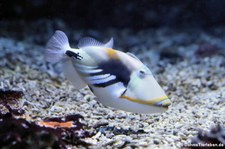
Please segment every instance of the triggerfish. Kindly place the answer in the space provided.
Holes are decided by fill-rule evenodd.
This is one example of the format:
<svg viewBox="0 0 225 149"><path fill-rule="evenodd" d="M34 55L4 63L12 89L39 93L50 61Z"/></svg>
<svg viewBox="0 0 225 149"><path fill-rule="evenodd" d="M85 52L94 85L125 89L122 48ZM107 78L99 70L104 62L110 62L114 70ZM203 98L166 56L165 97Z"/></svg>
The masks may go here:
<svg viewBox="0 0 225 149"><path fill-rule="evenodd" d="M92 38L88 37L81 39L78 44L78 48L71 48L67 36L61 31L56 31L47 44L45 54L46 61L54 63L61 61L64 69L64 73L67 79L74 85L75 89L80 89L88 86L95 96L97 97L96 100L104 105L130 112L141 113L156 113L165 111L172 103L155 79L149 68L145 65L134 55L130 53L125 53L121 51L113 49L113 37L105 44L98 41Z"/></svg>

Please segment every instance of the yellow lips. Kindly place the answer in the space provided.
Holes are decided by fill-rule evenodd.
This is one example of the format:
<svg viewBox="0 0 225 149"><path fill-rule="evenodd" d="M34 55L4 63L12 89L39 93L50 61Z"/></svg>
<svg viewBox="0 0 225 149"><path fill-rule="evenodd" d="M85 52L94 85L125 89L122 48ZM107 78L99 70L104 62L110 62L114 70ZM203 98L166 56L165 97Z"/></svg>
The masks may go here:
<svg viewBox="0 0 225 149"><path fill-rule="evenodd" d="M149 105L154 106L159 106L167 108L171 105L171 102L167 96L163 96L158 98L156 98L149 100L140 100L126 96L122 96L119 98L123 98L131 101L134 102L141 104ZM160 103L159 102L163 103L160 105L156 105L156 103Z"/></svg>

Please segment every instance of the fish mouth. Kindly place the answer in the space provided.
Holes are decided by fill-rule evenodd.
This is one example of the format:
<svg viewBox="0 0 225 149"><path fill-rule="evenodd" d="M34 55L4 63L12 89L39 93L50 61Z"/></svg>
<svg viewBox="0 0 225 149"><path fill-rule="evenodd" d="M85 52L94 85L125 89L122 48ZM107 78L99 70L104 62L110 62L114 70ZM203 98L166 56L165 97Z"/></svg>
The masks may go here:
<svg viewBox="0 0 225 149"><path fill-rule="evenodd" d="M172 104L169 98L166 96L168 98L166 98L159 102L155 103L156 106L158 106L162 107L166 109L168 109L168 107Z"/></svg>
<svg viewBox="0 0 225 149"><path fill-rule="evenodd" d="M142 100L133 98L126 96L122 96L119 98L127 99L127 100L141 104L149 105L152 106L156 106L161 107L167 109L168 109L168 108L171 104L171 102L169 98L165 95L166 96L163 96L149 100Z"/></svg>

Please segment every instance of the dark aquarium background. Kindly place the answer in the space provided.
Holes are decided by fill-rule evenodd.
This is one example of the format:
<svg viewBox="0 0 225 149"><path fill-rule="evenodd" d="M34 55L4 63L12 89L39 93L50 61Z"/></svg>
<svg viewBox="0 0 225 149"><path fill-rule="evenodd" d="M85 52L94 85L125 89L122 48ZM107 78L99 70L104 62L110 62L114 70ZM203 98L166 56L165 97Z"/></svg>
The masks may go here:
<svg viewBox="0 0 225 149"><path fill-rule="evenodd" d="M187 0L183 1L175 0L138 0L140 1L132 0L115 0L111 1L97 0L93 1L89 0L76 1L66 0L62 1L46 0L22 0L18 1L14 0L1 1L1 21L13 20L33 21L40 19L47 19L51 20L56 19L60 19L73 28L94 28L105 29L110 27L119 28L126 28L139 29L150 28L169 27L173 28L182 27L211 27L224 25L225 21L225 2L222 0Z"/></svg>
<svg viewBox="0 0 225 149"><path fill-rule="evenodd" d="M127 148L192 148L191 144L213 144L225 146L225 42L225 0L0 0L0 148ZM137 56L143 63L149 67L158 82L173 103L165 113L151 114L138 114L126 112L105 106L96 101L96 97L91 92L88 87L77 91L64 77L60 63L52 64L46 62L44 56L46 44L50 37L54 34L55 30L61 30L67 34L72 48L77 48L78 41L83 37L90 36L102 42L108 41L110 37L114 38L114 48L126 52L130 52Z"/></svg>

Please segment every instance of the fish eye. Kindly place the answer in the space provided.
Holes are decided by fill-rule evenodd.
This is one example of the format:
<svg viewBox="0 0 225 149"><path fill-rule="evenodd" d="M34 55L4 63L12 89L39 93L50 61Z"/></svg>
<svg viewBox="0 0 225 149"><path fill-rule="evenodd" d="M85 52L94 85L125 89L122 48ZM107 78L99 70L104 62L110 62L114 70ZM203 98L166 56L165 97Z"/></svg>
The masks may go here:
<svg viewBox="0 0 225 149"><path fill-rule="evenodd" d="M138 71L142 74L145 74L145 71L143 70Z"/></svg>
<svg viewBox="0 0 225 149"><path fill-rule="evenodd" d="M146 73L144 70L140 70L139 72L139 76L140 78L144 78Z"/></svg>

